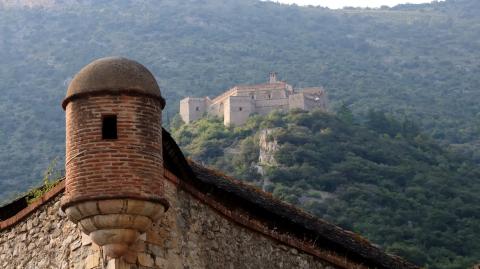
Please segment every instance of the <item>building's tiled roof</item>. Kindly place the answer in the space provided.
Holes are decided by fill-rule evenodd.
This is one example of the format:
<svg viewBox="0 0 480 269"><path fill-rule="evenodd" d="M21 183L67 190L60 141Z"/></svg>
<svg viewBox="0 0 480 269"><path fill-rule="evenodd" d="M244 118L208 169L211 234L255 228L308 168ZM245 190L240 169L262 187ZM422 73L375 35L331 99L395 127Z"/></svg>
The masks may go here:
<svg viewBox="0 0 480 269"><path fill-rule="evenodd" d="M167 131L163 130L163 145L164 163L166 170L165 175L167 179L226 217L238 224L325 260L342 268L418 268L418 267L401 258L386 253L358 235L315 217L297 208L277 200L267 193L213 170L204 167L191 161L187 161L176 143ZM60 182L55 188L47 193L36 202L27 206L25 202L26 197L19 199L12 203L0 208L0 216L5 217L0 222L0 230L5 229L19 222L43 204L64 191L64 182Z"/></svg>

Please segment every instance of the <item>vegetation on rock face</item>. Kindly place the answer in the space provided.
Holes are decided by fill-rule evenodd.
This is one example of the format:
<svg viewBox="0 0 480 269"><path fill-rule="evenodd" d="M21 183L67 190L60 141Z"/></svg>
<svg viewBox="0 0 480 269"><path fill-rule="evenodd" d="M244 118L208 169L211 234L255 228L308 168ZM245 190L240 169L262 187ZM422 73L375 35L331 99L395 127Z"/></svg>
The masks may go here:
<svg viewBox="0 0 480 269"><path fill-rule="evenodd" d="M229 173L271 191L277 197L304 208L318 216L360 233L387 250L428 268L467 268L480 260L480 239L476 235L480 222L480 169L470 160L444 149L429 136L421 133L417 125L409 120L399 120L380 112L372 111L355 119L345 106L338 117L320 112L293 111L287 114L275 112L265 117L256 116L251 118L244 127L225 127L219 118L205 118L188 125L176 125L172 130L175 137L187 156L197 161ZM266 129L274 130L269 139L277 142L279 147L275 155L276 164L265 167L263 176L258 173L259 131Z"/></svg>
<svg viewBox="0 0 480 269"><path fill-rule="evenodd" d="M64 171L58 170L57 166L58 162L58 158L55 158L49 165L44 172L43 182L42 186L31 190L26 194L28 204L35 202L39 198L52 189L61 181L64 176Z"/></svg>

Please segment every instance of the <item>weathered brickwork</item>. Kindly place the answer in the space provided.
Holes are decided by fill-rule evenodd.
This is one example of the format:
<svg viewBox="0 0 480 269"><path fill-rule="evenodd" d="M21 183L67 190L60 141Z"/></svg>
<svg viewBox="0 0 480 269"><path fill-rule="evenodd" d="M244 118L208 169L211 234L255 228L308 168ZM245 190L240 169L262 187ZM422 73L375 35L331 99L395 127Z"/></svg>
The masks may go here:
<svg viewBox="0 0 480 269"><path fill-rule="evenodd" d="M171 206L167 213L145 234L133 245L130 252L124 257L124 261L131 264L131 269L160 268L176 269L185 268L320 268L336 268L319 259L241 226L225 218L209 207L182 190L178 189L176 185L167 181L165 185L165 194ZM0 232L0 267L7 269L45 269L50 268L99 269L107 265L109 261L103 257L98 247L71 222L65 216L60 209L59 197L43 206L23 221L7 229Z"/></svg>
<svg viewBox="0 0 480 269"><path fill-rule="evenodd" d="M66 108L67 129L66 140L66 169L68 201L83 200L91 198L100 199L107 197L128 197L148 199L157 199L162 198L163 188L163 171L161 125L161 108L158 101L149 97L125 95L112 95L92 96L75 100L69 103ZM118 125L118 138L113 140L102 139L102 117L116 114Z"/></svg>

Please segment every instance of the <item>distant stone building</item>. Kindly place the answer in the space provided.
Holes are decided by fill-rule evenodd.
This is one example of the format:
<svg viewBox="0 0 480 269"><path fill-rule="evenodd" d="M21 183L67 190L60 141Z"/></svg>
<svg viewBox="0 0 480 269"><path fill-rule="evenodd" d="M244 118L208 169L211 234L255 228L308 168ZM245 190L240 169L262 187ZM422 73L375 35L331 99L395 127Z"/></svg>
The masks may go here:
<svg viewBox="0 0 480 269"><path fill-rule="evenodd" d="M296 89L284 81L277 81L277 73L270 73L269 83L253 85L243 85L235 86L222 94L212 99L208 97L201 98L195 97L189 97L185 98L180 101L180 115L185 123L189 123L198 119L207 114L222 117L225 125L241 125L245 123L249 116L256 113L262 115L267 114L273 110L287 110L296 108L306 110L319 109L327 111L327 96L325 90L320 87Z"/></svg>
<svg viewBox="0 0 480 269"><path fill-rule="evenodd" d="M63 106L66 112L66 178L29 205L25 196L0 208L0 269L132 269L271 268L301 268L324 269L345 268L401 268L414 269L418 267L398 257L386 253L358 235L331 224L275 199L271 195L185 159L181 151L171 136L161 127L161 113L166 103L153 76L142 64L123 58L104 58L89 64L76 75L69 87Z"/></svg>

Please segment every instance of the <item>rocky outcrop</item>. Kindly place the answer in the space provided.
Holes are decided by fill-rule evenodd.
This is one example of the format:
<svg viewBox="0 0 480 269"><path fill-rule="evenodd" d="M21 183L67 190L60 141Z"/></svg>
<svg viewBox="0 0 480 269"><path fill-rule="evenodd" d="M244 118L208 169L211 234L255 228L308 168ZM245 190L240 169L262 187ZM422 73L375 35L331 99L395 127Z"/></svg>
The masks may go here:
<svg viewBox="0 0 480 269"><path fill-rule="evenodd" d="M268 191L269 187L273 184L267 176L266 178L265 168L268 167L277 166L278 164L275 158L275 153L278 151L279 147L278 141L274 137L274 133L276 129L265 129L260 131L259 138L259 156L258 163L256 166L257 171L261 176L261 187L263 191Z"/></svg>
<svg viewBox="0 0 480 269"><path fill-rule="evenodd" d="M274 156L276 152L277 152L279 148L278 141L274 137L274 133L276 129L265 129L260 131L259 140L259 145L260 149L259 156L259 165L264 166L277 166L278 164Z"/></svg>

